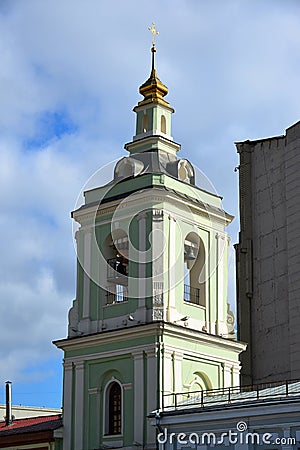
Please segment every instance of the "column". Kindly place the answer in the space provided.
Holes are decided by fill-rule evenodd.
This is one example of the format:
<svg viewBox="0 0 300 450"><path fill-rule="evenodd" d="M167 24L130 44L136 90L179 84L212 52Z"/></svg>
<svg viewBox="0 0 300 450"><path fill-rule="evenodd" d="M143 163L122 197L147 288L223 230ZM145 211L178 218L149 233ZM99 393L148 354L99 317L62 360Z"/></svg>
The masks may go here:
<svg viewBox="0 0 300 450"><path fill-rule="evenodd" d="M174 318L172 313L176 311L176 299L175 295L176 277L175 267L176 259L176 251L175 247L176 243L176 220L173 216L169 216L169 240L168 244L169 256L168 268L169 278L168 300L167 315L167 321L170 322L175 319Z"/></svg>
<svg viewBox="0 0 300 450"><path fill-rule="evenodd" d="M83 267L84 271L83 290L83 301L82 320L80 325L81 331L85 332L89 332L90 310L90 285L91 263L91 235L92 231L90 227L84 230L84 254Z"/></svg>
<svg viewBox="0 0 300 450"><path fill-rule="evenodd" d="M223 379L224 387L232 387L232 365L226 362L222 364L223 370Z"/></svg>
<svg viewBox="0 0 300 450"><path fill-rule="evenodd" d="M224 286L225 282L224 278L225 274L225 266L224 262L225 258L225 236L222 234L216 233L217 247L217 295L216 302L217 300L216 321L216 334L220 335L227 334L227 329L226 324L224 321L225 310L226 312L225 305L226 293L224 290Z"/></svg>
<svg viewBox="0 0 300 450"><path fill-rule="evenodd" d="M138 351L132 353L134 360L134 441L139 444L143 446L143 442L144 416L144 358L143 351Z"/></svg>
<svg viewBox="0 0 300 450"><path fill-rule="evenodd" d="M63 404L63 450L70 450L71 446L72 424L72 393L73 371L73 363L69 361L64 360L63 366L64 366Z"/></svg>
<svg viewBox="0 0 300 450"><path fill-rule="evenodd" d="M183 391L182 380L182 369L183 353L176 350L174 353L174 389L175 393L178 393Z"/></svg>
<svg viewBox="0 0 300 450"><path fill-rule="evenodd" d="M83 431L84 423L83 425L84 401L84 361L80 361L75 364L75 410L74 408L75 416L75 428L74 441L75 443L74 450L82 450L83 446Z"/></svg>
<svg viewBox="0 0 300 450"><path fill-rule="evenodd" d="M139 229L139 258L138 256L139 262L139 286L138 297L139 295L138 302L138 309L145 310L146 288L146 264L145 266L146 260L146 227L147 213L144 211L138 215ZM145 316L145 311L143 311L143 316ZM145 317L143 317L143 321L145 321Z"/></svg>
<svg viewBox="0 0 300 450"><path fill-rule="evenodd" d="M165 245L164 228L163 230L164 222L163 220L164 216L163 210L157 209L153 209L152 234L152 281L153 311L153 320L164 320L164 249Z"/></svg>
<svg viewBox="0 0 300 450"><path fill-rule="evenodd" d="M240 363L236 363L238 364L233 365L232 370L232 380L233 386L239 386L240 384L240 370L241 366Z"/></svg>
<svg viewBox="0 0 300 450"><path fill-rule="evenodd" d="M172 394L173 392L173 383L175 375L173 368L173 351L165 347L164 346L163 355L163 384L162 388L163 394ZM167 404L173 403L172 402L172 396L166 396L168 397L164 397L165 406Z"/></svg>

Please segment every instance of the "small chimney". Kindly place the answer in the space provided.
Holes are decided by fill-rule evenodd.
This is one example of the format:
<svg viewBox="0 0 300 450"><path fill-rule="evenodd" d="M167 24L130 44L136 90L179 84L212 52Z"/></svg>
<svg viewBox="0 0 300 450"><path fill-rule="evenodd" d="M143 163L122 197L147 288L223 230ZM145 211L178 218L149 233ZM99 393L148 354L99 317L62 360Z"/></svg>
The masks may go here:
<svg viewBox="0 0 300 450"><path fill-rule="evenodd" d="M6 384L6 415L5 419L6 423L7 426L11 425L13 420L12 413L12 391L11 387L12 383L9 381L7 381Z"/></svg>

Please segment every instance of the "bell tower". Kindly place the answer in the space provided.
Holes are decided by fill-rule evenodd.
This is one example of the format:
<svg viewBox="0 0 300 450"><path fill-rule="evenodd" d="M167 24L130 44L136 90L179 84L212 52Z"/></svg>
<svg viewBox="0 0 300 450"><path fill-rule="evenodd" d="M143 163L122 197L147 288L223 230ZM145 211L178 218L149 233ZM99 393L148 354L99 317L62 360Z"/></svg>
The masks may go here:
<svg viewBox="0 0 300 450"><path fill-rule="evenodd" d="M129 154L118 161L115 167L113 180L106 185L85 192L85 203L71 214L79 226L76 236L78 265L76 298L69 313L68 338L54 342L64 353L64 450L85 450L93 448L156 448L155 430L147 424L147 414L173 402L172 393L235 386L239 384L239 354L245 349L245 345L235 340L232 316L227 303L227 256L229 240L225 230L233 218L223 210L220 197L196 186L194 166L187 160L176 157L181 146L171 138L171 118L174 110L165 99L169 89L158 79L155 67L155 41L152 45L152 66L150 76L139 90L143 98L134 109L136 116L136 129L134 137L125 147Z"/></svg>

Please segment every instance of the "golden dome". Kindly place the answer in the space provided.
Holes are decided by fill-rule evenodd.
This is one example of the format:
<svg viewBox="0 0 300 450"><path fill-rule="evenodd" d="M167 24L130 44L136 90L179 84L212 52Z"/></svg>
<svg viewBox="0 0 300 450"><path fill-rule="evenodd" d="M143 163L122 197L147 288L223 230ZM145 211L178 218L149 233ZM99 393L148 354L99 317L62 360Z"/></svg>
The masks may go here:
<svg viewBox="0 0 300 450"><path fill-rule="evenodd" d="M140 94L144 96L144 99L137 104L140 106L152 103L161 104L165 106L169 107L169 103L162 98L168 94L168 89L160 80L157 75L154 63L154 55L156 51L155 45L153 44L151 49L152 55L152 69L149 78L140 86L139 90Z"/></svg>

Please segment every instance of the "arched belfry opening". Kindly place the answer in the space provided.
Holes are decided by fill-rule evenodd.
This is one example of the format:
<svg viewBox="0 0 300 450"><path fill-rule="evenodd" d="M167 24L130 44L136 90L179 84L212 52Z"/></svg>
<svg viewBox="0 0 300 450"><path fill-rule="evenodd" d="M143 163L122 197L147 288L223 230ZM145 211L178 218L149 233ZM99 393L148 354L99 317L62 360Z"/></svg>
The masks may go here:
<svg viewBox="0 0 300 450"><path fill-rule="evenodd" d="M128 235L122 230L115 230L113 233L108 235L104 242L103 254L106 260L106 267L107 271L106 276L107 281L106 304L120 303L128 300L128 275L129 271L128 248Z"/></svg>
<svg viewBox="0 0 300 450"><path fill-rule="evenodd" d="M205 307L206 305L205 273L205 248L202 240L195 232L191 232L186 237L184 243L184 301L193 304Z"/></svg>

